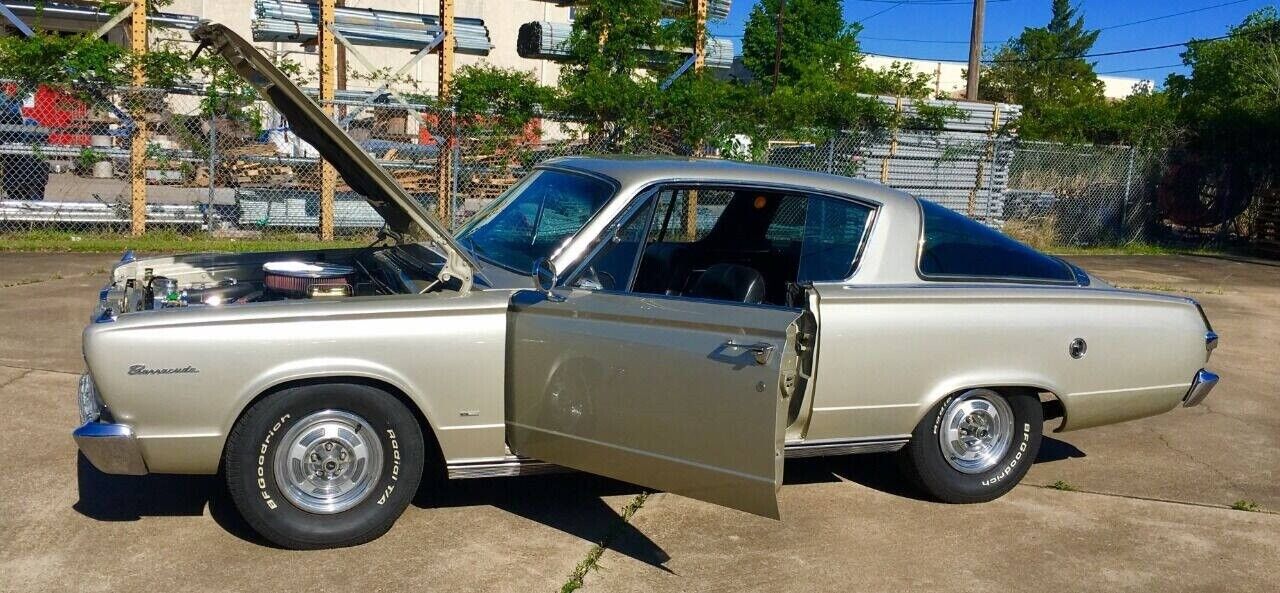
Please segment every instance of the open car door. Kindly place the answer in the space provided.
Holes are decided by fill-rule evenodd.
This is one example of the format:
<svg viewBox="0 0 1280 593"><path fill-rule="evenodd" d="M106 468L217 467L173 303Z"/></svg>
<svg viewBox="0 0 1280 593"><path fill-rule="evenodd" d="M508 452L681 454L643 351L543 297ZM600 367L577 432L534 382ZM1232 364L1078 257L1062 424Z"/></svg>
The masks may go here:
<svg viewBox="0 0 1280 593"><path fill-rule="evenodd" d="M783 433L792 378L780 369L794 369L797 310L642 294L573 290L553 298L534 291L516 293L509 308L506 391L507 441L517 454L773 518L779 517L776 495L783 476Z"/></svg>

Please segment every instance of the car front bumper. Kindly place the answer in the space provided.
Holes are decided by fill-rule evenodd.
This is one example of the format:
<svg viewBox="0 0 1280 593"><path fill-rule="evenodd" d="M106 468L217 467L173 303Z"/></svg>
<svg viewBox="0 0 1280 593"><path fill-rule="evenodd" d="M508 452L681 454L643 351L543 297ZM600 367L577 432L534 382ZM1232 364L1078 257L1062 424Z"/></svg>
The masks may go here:
<svg viewBox="0 0 1280 593"><path fill-rule="evenodd" d="M73 432L73 437L79 449L95 468L107 474L136 475L146 475L148 471L138 441L129 425L91 421L84 424Z"/></svg>
<svg viewBox="0 0 1280 593"><path fill-rule="evenodd" d="M91 376L86 373L79 379L78 400L82 425L73 431L72 435L79 449L92 465L105 474L144 475L149 473L137 438L130 425L114 423L104 420L103 405Z"/></svg>
<svg viewBox="0 0 1280 593"><path fill-rule="evenodd" d="M1194 378L1191 386L1183 399L1183 407L1192 407L1198 405L1204 400L1219 381L1218 375L1202 368Z"/></svg>

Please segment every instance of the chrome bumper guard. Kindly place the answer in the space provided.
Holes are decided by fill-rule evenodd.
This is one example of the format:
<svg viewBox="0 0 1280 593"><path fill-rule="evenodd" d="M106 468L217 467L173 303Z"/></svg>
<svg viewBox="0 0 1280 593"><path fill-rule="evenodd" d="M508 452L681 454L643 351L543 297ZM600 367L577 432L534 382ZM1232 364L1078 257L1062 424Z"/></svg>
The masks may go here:
<svg viewBox="0 0 1280 593"><path fill-rule="evenodd" d="M1219 381L1219 376L1207 370L1201 369L1196 375L1191 386L1183 399L1183 407L1192 407L1198 405L1204 400Z"/></svg>
<svg viewBox="0 0 1280 593"><path fill-rule="evenodd" d="M146 475L148 471L138 441L132 430L128 425L97 422L87 422L73 432L73 437L79 449L95 468L107 474L132 475Z"/></svg>

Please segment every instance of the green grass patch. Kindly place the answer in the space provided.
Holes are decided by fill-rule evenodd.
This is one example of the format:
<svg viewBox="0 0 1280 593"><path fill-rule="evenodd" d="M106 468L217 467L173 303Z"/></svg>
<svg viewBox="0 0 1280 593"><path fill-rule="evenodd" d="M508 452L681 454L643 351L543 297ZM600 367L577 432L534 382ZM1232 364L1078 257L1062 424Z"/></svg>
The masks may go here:
<svg viewBox="0 0 1280 593"><path fill-rule="evenodd" d="M139 238L120 233L79 233L60 231L36 231L0 233L0 251L114 253L119 253L129 249L142 253L224 252L257 252L351 247L368 245L372 240L372 236L358 236L340 237L332 241L321 242L312 235L271 232L238 237L217 236L210 234L183 234L171 231L161 230L148 232Z"/></svg>
<svg viewBox="0 0 1280 593"><path fill-rule="evenodd" d="M1049 485L1049 488L1062 491L1076 491L1077 488L1071 484L1063 480L1058 480L1053 483Z"/></svg>
<svg viewBox="0 0 1280 593"><path fill-rule="evenodd" d="M1250 512L1257 512L1261 511L1261 508L1255 501L1242 499L1234 502L1230 508L1236 510Z"/></svg>
<svg viewBox="0 0 1280 593"><path fill-rule="evenodd" d="M1065 256L1112 255L1221 255L1229 253L1225 250L1199 247L1154 244L1150 243L1131 243L1120 245L1107 245L1074 247L1068 246L1055 246L1047 248L1048 252L1056 255Z"/></svg>

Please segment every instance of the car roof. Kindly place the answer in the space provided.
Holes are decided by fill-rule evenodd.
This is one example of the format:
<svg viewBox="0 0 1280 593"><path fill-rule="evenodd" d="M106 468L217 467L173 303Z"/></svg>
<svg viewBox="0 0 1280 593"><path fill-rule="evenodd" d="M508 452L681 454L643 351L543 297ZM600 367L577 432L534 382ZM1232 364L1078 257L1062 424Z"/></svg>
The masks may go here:
<svg viewBox="0 0 1280 593"><path fill-rule="evenodd" d="M725 182L776 184L823 190L872 200L886 205L915 207L915 198L904 192L871 181L812 171L718 159L659 156L568 156L545 160L540 166L570 168L606 176L615 180L624 186L636 187L664 181Z"/></svg>

